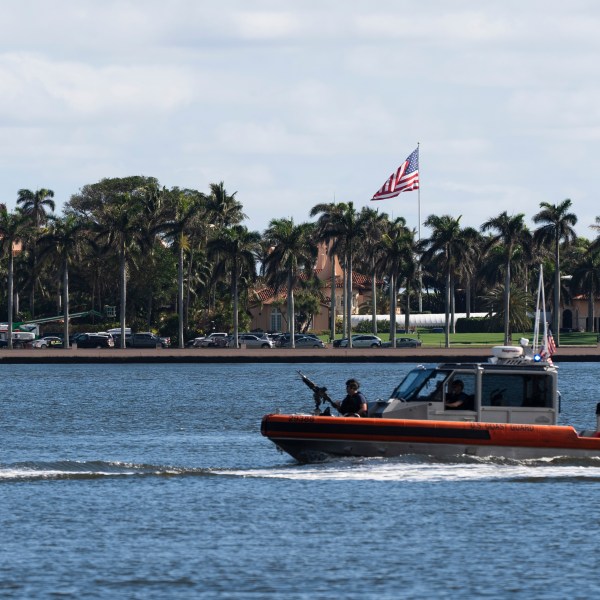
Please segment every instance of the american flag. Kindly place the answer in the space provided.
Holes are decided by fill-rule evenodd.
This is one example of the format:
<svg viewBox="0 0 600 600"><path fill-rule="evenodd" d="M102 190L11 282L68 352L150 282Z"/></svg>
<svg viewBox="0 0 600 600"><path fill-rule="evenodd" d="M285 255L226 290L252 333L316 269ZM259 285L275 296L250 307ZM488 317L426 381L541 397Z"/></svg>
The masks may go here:
<svg viewBox="0 0 600 600"><path fill-rule="evenodd" d="M540 351L540 357L545 360L549 363L552 364L551 356L556 352L556 347L551 331L548 331L547 335L543 341L542 347Z"/></svg>
<svg viewBox="0 0 600 600"><path fill-rule="evenodd" d="M549 355L552 356L556 351L556 346L554 341L553 336L551 331L548 331L547 347Z"/></svg>
<svg viewBox="0 0 600 600"><path fill-rule="evenodd" d="M373 196L372 200L381 200L391 198L397 196L402 192L411 191L419 188L419 148L417 147L397 170L389 178L377 193Z"/></svg>

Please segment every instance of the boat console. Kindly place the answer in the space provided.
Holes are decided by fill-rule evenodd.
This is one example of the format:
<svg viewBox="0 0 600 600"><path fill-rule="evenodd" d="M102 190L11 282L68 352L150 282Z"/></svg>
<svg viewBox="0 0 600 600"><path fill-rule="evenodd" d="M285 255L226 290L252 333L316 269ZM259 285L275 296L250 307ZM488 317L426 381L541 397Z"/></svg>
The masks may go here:
<svg viewBox="0 0 600 600"><path fill-rule="evenodd" d="M523 347L496 347L487 363L445 363L432 368L418 367L412 370L394 390L388 400L377 400L369 405L369 417L378 418L431 420L442 421L466 421L496 423L555 425L558 418L560 397L557 387L557 370L553 364L536 360L524 354ZM463 391L466 396L465 409L452 409L446 405L452 385L457 379L463 383Z"/></svg>

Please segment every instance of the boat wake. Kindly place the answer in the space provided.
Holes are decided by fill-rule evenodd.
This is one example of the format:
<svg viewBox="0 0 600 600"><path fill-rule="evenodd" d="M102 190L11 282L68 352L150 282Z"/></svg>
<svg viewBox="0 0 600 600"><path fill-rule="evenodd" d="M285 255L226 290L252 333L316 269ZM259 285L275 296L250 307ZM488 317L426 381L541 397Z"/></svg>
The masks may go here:
<svg viewBox="0 0 600 600"><path fill-rule="evenodd" d="M199 469L173 466L101 461L59 461L57 462L22 462L10 464L0 464L0 483L13 481L44 480L76 480L95 479L111 477L167 477L193 475L200 476L214 475L213 471L206 469Z"/></svg>
<svg viewBox="0 0 600 600"><path fill-rule="evenodd" d="M322 463L301 465L296 463L263 469L228 471L227 474L248 477L305 480L360 480L383 481L432 482L445 481L497 481L538 482L577 480L600 482L600 458L575 459L564 457L547 459L523 460L488 458L476 458L467 456L444 460L425 456L412 455L393 459L385 458L341 458ZM224 473L217 470L216 474Z"/></svg>
<svg viewBox="0 0 600 600"><path fill-rule="evenodd" d="M114 461L85 461L21 462L9 464L0 464L0 484L18 481L57 480L89 480L107 478L138 477L238 477L249 478L334 481L338 480L395 481L418 482L497 480L530 482L556 480L564 481L571 480L600 481L600 458L588 458L575 460L567 457L547 459L519 460L492 458L476 458L467 456L444 460L425 456L412 455L394 458L344 458L334 459L321 463L304 465L292 462L261 468L234 469L226 468L199 468Z"/></svg>

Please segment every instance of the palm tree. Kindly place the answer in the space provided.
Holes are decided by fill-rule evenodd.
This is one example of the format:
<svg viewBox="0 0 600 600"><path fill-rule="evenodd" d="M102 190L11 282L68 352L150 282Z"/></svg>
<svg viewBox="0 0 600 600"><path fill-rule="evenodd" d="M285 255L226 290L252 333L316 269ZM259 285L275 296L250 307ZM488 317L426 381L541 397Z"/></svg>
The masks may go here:
<svg viewBox="0 0 600 600"><path fill-rule="evenodd" d="M471 308L472 284L476 272L478 264L481 258L483 241L480 233L475 229L471 227L467 227L460 231L465 243L462 248L463 252L458 258L458 265L457 274L461 281L463 281L465 286L465 310L467 318L470 318Z"/></svg>
<svg viewBox="0 0 600 600"><path fill-rule="evenodd" d="M191 247L189 235L189 226L204 208L203 203L199 201L202 197L181 192L177 196L175 203L175 218L171 221L165 223L161 226L165 232L172 237L176 246L178 253L178 348L185 348L184 331L184 304L183 300L184 292L184 251L191 252Z"/></svg>
<svg viewBox="0 0 600 600"><path fill-rule="evenodd" d="M320 216L317 221L315 235L317 242L323 242L327 244L329 257L332 264L330 286L331 290L330 299L330 341L335 340L336 326L336 277L335 270L337 253L336 252L337 248L335 244L336 238L330 234L330 224L341 218L342 210L342 205L334 203L322 203L314 206L310 212L310 216L313 217L320 213Z"/></svg>
<svg viewBox="0 0 600 600"><path fill-rule="evenodd" d="M100 243L104 251L111 251L117 254L119 261L120 312L120 326L121 330L120 347L125 349L126 345L125 331L127 290L127 269L132 253L140 248L143 231L140 221L140 215L142 211L142 205L139 194L122 193L114 197L104 205L102 212L98 216L93 228L96 232L95 243Z"/></svg>
<svg viewBox="0 0 600 600"><path fill-rule="evenodd" d="M505 264L504 279L504 299L503 303L504 325L504 344L509 344L511 335L510 324L510 299L511 265L517 252L522 251L527 252L531 247L531 235L524 222L525 215L521 213L510 218L505 210L499 215L486 221L481 227L481 231L495 230L496 233L491 235L487 242L487 248L500 247L503 255Z"/></svg>
<svg viewBox="0 0 600 600"><path fill-rule="evenodd" d="M17 204L22 205L21 207L23 214L29 216L37 229L47 222L48 216L46 209L49 208L51 212L55 212L54 191L43 188L34 192L27 189L22 189L18 191Z"/></svg>
<svg viewBox="0 0 600 600"><path fill-rule="evenodd" d="M57 254L61 262L62 276L63 333L63 348L69 348L69 266L79 249L81 242L81 233L87 225L73 214L68 214L62 218L54 219L48 231L40 237L39 243L42 247L42 254L53 251Z"/></svg>
<svg viewBox="0 0 600 600"><path fill-rule="evenodd" d="M276 291L284 281L287 285L288 328L290 335L291 347L295 348L295 321L294 288L302 272L309 277L312 273L317 253L316 245L314 243L314 225L310 223L302 223L296 226L292 218L285 218L281 219L272 219L264 235L272 249L266 259L266 277L274 286Z"/></svg>
<svg viewBox="0 0 600 600"><path fill-rule="evenodd" d="M0 254L6 253L8 257L8 265L7 306L8 310L7 345L9 349L13 348L12 332L13 330L13 307L14 285L14 260L13 247L14 243L23 239L27 234L30 223L29 217L25 215L18 209L14 212L9 212L4 204L0 204Z"/></svg>
<svg viewBox="0 0 600 600"><path fill-rule="evenodd" d="M371 273L372 293L372 304L371 308L372 316L372 333L377 336L377 278L379 271L376 265L378 260L384 251L380 242L388 224L389 224L388 215L366 207L362 208L361 215L365 220L364 237L362 240L362 247L364 251L365 265Z"/></svg>
<svg viewBox="0 0 600 600"><path fill-rule="evenodd" d="M557 205L544 202L540 203L541 211L534 215L533 222L541 225L534 233L534 241L553 246L554 252L554 263L555 273L553 309L553 322L552 327L556 346L560 345L559 317L560 309L560 245L562 241L567 245L573 242L577 235L573 228L577 221L577 216L569 210L572 204L571 199L566 199Z"/></svg>
<svg viewBox="0 0 600 600"><path fill-rule="evenodd" d="M417 269L417 264L415 260L414 232L408 229L404 218L400 217L389 224L387 230L382 236L380 242L383 250L377 262L377 269L388 277L390 302L390 339L392 343L392 347L396 347L396 321L398 288L403 277L415 277Z"/></svg>
<svg viewBox="0 0 600 600"><path fill-rule="evenodd" d="M233 302L233 332L235 348L239 348L238 338L239 330L239 298L238 283L243 274L250 280L254 279L256 274L256 255L259 248L260 236L258 232L249 231L245 226L239 225L222 229L218 236L208 242L207 251L209 258L215 260L215 268L214 275L215 279L223 279L228 275L231 283L231 294Z"/></svg>
<svg viewBox="0 0 600 600"><path fill-rule="evenodd" d="M48 221L47 207L53 213L55 209L54 192L51 190L43 188L33 192L27 189L20 189L18 192L17 204L21 206L22 214L30 218L33 226L31 233L33 237L31 241L31 274L30 309L32 317L35 316L35 294L38 277L37 252L36 245L40 232L40 228Z"/></svg>
<svg viewBox="0 0 600 600"><path fill-rule="evenodd" d="M206 198L206 204L207 220L217 227L228 227L239 224L247 217L243 212L243 204L235 198L237 191L229 195L224 186L224 181L217 184L210 184L210 192Z"/></svg>
<svg viewBox="0 0 600 600"><path fill-rule="evenodd" d="M580 257L575 263L572 272L572 277L570 283L570 287L572 291L584 289L588 302L588 313L586 330L590 333L594 331L595 314L594 313L596 296L600 290L600 247L589 245Z"/></svg>
<svg viewBox="0 0 600 600"><path fill-rule="evenodd" d="M352 305L353 260L355 253L359 246L359 241L365 237L368 218L367 214L357 212L352 202L347 203L341 203L336 207L336 211L331 213L332 218L326 223L326 232L330 239L336 239L332 251L339 256L343 257L346 284L345 285L346 325L346 335L348 339L348 347L352 348L352 327L351 323ZM315 206L311 212L315 210Z"/></svg>
<svg viewBox="0 0 600 600"><path fill-rule="evenodd" d="M423 252L422 261L425 265L439 262L445 278L445 347L449 347L450 321L450 305L452 277L457 269L459 257L465 254L466 241L459 226L462 215L457 218L447 215L440 216L430 215L423 224L432 229L431 238L422 240L419 245Z"/></svg>

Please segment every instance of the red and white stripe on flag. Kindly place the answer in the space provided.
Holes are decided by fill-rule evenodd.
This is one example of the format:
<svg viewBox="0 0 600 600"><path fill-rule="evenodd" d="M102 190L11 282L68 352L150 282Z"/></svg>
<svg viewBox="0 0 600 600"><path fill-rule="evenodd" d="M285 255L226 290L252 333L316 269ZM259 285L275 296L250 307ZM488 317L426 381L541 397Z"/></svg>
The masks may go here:
<svg viewBox="0 0 600 600"><path fill-rule="evenodd" d="M549 332L548 335L548 341L547 346L550 357L551 356L556 352L556 347L555 342L553 338L553 336L551 332Z"/></svg>
<svg viewBox="0 0 600 600"><path fill-rule="evenodd" d="M381 200L391 198L397 196L402 192L411 191L419 188L419 148L417 147L394 173L388 179L378 192L373 196L372 200Z"/></svg>

